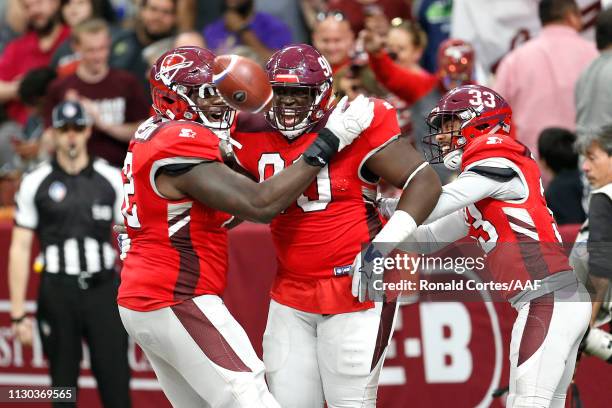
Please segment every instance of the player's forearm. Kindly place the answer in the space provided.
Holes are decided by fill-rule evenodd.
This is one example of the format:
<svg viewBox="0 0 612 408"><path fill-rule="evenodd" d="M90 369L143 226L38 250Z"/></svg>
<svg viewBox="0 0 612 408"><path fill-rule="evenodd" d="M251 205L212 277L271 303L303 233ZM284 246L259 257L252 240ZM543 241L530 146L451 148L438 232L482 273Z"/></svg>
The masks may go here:
<svg viewBox="0 0 612 408"><path fill-rule="evenodd" d="M19 81L0 81L0 103L6 102L12 99L16 99L18 97L18 93Z"/></svg>
<svg viewBox="0 0 612 408"><path fill-rule="evenodd" d="M302 159L291 166L267 180L259 184L256 192L252 197L251 204L253 207L259 222L269 223L278 214L294 202L313 181L321 169L321 167L309 165Z"/></svg>
<svg viewBox="0 0 612 408"><path fill-rule="evenodd" d="M134 134L138 127L138 123L127 123L115 125L102 124L98 123L96 127L110 136L115 139L124 142L129 142Z"/></svg>
<svg viewBox="0 0 612 408"><path fill-rule="evenodd" d="M29 251L18 244L12 243L9 254L8 281L11 306L10 316L17 319L25 314L25 303L26 293L29 271Z"/></svg>

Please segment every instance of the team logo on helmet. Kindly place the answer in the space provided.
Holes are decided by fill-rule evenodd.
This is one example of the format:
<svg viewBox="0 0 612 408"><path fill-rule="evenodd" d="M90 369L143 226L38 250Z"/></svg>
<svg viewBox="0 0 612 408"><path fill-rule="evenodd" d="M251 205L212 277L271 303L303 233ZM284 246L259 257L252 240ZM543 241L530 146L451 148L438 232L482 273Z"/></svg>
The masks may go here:
<svg viewBox="0 0 612 408"><path fill-rule="evenodd" d="M187 60L184 55L176 54L169 54L164 58L156 75L156 79L160 80L167 86L169 86L176 75L181 69L188 68L193 65L193 61Z"/></svg>
<svg viewBox="0 0 612 408"><path fill-rule="evenodd" d="M460 60L462 56L472 51L472 46L465 44L460 44L456 45L452 45L450 46L444 51L444 55L448 57L452 58L456 60ZM460 61L467 64L467 58L466 61Z"/></svg>

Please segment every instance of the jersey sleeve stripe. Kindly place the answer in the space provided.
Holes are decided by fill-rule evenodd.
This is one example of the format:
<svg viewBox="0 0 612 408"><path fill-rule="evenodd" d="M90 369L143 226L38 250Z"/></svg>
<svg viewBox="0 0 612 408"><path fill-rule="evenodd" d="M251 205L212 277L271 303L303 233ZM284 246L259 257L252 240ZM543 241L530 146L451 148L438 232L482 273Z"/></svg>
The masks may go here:
<svg viewBox="0 0 612 408"><path fill-rule="evenodd" d="M113 212L114 222L123 224L123 217L121 213L121 209L123 197L123 183L120 170L110 165L105 161L101 159L96 159L93 164L94 170L104 178L112 187L115 192L115 196Z"/></svg>
<svg viewBox="0 0 612 408"><path fill-rule="evenodd" d="M199 164L208 161L201 158L177 157L171 157L162 159L156 161L152 164L149 176L150 182L151 187L157 196L164 199L166 198L158 191L155 181L155 177L158 171L163 167L167 165L178 164Z"/></svg>
<svg viewBox="0 0 612 408"><path fill-rule="evenodd" d="M38 227L38 211L35 204L35 198L38 190L43 182L52 172L52 167L50 163L45 163L22 178L20 187L15 197L16 206L15 219L15 225L25 228L34 229Z"/></svg>
<svg viewBox="0 0 612 408"><path fill-rule="evenodd" d="M365 177L364 172L365 171L364 166L368 159L391 143L398 139L400 135L399 134L392 137L377 147L368 152L364 157L358 167L358 177L364 182L370 184L376 184L378 181L378 179L372 180L368 180L366 175Z"/></svg>

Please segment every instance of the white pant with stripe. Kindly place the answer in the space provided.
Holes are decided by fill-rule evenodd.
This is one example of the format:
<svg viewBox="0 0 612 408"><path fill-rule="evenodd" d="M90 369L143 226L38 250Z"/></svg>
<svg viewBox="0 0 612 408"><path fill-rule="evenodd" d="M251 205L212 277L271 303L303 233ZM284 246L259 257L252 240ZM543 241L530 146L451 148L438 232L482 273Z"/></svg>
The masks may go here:
<svg viewBox="0 0 612 408"><path fill-rule="evenodd" d="M541 408L564 408L567 390L573 376L578 347L589 323L591 312L591 302L583 295L587 292L581 284L574 294L565 292L561 297L558 293L551 293L518 306L518 315L513 327L510 348L510 388L506 406L510 408L536 407Z"/></svg>
<svg viewBox="0 0 612 408"><path fill-rule="evenodd" d="M308 313L277 303L272 299L263 344L266 375L271 392L283 408L320 408L326 402L328 408L375 407L378 382L388 344L392 335L398 304L392 303L384 305L378 302L374 308L358 312L330 315Z"/></svg>
<svg viewBox="0 0 612 408"><path fill-rule="evenodd" d="M264 366L254 351L245 332L231 315L219 297L212 295L205 295L184 301L178 305L147 312L141 312L119 307L121 318L128 333L144 351L155 372L164 392L174 407L183 408L197 407L228 408L248 407L257 408L279 408L278 404L269 392L264 379Z"/></svg>

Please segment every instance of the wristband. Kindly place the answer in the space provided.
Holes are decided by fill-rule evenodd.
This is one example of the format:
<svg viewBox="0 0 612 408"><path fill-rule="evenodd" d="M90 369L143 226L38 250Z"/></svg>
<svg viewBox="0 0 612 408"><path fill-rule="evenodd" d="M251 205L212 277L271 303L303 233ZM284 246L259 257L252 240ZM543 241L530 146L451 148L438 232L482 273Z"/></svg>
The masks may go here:
<svg viewBox="0 0 612 408"><path fill-rule="evenodd" d="M325 128L318 132L318 136L312 144L307 149L303 154L303 157L306 163L313 166L323 167L328 164L335 153L337 153L339 146L339 139L328 129Z"/></svg>
<svg viewBox="0 0 612 408"><path fill-rule="evenodd" d="M17 318L12 318L11 316L11 323L17 324L23 321L27 316L27 314L23 314L21 317Z"/></svg>
<svg viewBox="0 0 612 408"><path fill-rule="evenodd" d="M402 242L412 234L417 228L417 224L411 215L404 211L400 210L396 210L381 231L375 237L372 242L376 243L380 242L393 243L397 244Z"/></svg>

